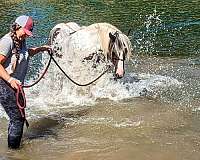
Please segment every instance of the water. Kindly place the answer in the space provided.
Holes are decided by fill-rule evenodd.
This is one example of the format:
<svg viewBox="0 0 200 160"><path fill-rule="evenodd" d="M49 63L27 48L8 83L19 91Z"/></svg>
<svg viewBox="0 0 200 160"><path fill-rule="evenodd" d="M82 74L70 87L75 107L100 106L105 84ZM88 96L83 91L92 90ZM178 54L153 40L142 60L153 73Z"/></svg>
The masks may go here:
<svg viewBox="0 0 200 160"><path fill-rule="evenodd" d="M98 22L108 22L116 26L126 34L131 29L129 35L134 48L132 60L126 64L126 76L119 81L113 81L111 73L104 76L94 85L85 88L76 86L64 78L53 63L48 73L38 85L30 89L26 89L27 103L27 113L31 128L25 130L22 147L18 152L7 149L7 118L3 110L0 110L1 127L0 138L0 159L19 159L23 160L30 159L114 159L136 159L140 160L147 159L162 160L166 159L183 160L198 160L200 155L199 147L200 143L199 110L200 112L199 95L200 85L199 36L200 22L199 1L124 1L108 1L104 2L98 1L41 1L37 0L31 1L1 1L0 8L0 32L1 36L8 32L11 21L21 14L30 14L35 20L34 38L27 41L29 46L40 45L47 42L49 31L57 24L62 22L73 21L81 25L87 25ZM28 82L37 75L46 61L46 55L36 55L32 60L27 78ZM79 74L81 82L90 80L91 76L87 77L83 76L87 72L74 71L72 66L64 66L62 61L61 66L73 77Z"/></svg>

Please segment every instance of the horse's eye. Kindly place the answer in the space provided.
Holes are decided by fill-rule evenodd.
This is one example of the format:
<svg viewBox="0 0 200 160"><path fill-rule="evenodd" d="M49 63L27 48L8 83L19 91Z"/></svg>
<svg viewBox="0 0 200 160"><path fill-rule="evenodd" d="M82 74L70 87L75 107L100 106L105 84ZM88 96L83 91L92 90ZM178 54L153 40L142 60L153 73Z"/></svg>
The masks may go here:
<svg viewBox="0 0 200 160"><path fill-rule="evenodd" d="M123 60L125 60L126 56L125 52L123 55Z"/></svg>
<svg viewBox="0 0 200 160"><path fill-rule="evenodd" d="M128 51L126 47L125 49L125 53L129 52Z"/></svg>
<svg viewBox="0 0 200 160"><path fill-rule="evenodd" d="M116 57L116 56L115 52L112 52L112 57Z"/></svg>

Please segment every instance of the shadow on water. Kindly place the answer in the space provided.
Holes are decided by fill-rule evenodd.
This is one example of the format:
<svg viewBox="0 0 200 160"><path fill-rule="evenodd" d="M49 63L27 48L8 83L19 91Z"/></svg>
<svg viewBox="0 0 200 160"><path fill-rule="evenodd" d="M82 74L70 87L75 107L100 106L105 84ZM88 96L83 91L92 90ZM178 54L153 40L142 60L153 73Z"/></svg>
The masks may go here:
<svg viewBox="0 0 200 160"><path fill-rule="evenodd" d="M39 119L35 120L32 122L30 122L30 126L24 134L24 138L25 140L29 139L29 140L42 138L46 138L50 137L57 138L57 131L65 126L66 122L69 121L71 120L69 119L79 119L79 118L88 114L89 109L84 109L80 110L63 113L57 113L52 115L48 115Z"/></svg>
<svg viewBox="0 0 200 160"><path fill-rule="evenodd" d="M82 109L59 113L55 113L35 120L32 120L29 122L30 124L29 128L26 130L23 136L24 145L23 142L19 150L12 150L8 149L6 144L4 144L5 148L2 149L0 153L0 159L1 160L30 160L30 157L26 154L23 153L23 148L27 146L30 146L33 140L45 140L49 138L57 139L58 133L58 131L64 127L66 128L66 123L72 119L78 119L88 114L89 110L89 108L84 108L86 109ZM4 155L2 155L1 156L2 152L4 152Z"/></svg>

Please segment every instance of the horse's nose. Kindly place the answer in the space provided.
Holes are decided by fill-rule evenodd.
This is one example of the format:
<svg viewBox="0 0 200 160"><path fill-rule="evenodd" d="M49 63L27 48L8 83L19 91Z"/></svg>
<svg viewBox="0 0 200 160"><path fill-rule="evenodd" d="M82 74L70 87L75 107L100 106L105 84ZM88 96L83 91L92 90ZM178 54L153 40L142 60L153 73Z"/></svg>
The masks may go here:
<svg viewBox="0 0 200 160"><path fill-rule="evenodd" d="M118 77L118 79L123 77L124 75L124 70L119 68L116 70L115 76L117 79Z"/></svg>
<svg viewBox="0 0 200 160"><path fill-rule="evenodd" d="M118 80L119 79L123 77L123 75L118 75L120 74L116 73L115 76Z"/></svg>

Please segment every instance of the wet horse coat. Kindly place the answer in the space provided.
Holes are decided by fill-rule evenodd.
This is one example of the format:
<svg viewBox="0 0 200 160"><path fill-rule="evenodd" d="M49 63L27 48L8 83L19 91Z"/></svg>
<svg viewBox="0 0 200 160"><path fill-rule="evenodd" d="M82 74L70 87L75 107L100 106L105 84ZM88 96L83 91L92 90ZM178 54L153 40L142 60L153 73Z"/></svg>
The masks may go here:
<svg viewBox="0 0 200 160"><path fill-rule="evenodd" d="M76 55L78 57L82 59L90 56L94 53L98 53L101 52L104 56L107 61L111 60L115 67L116 76L123 77L124 73L124 61L126 57L130 58L132 47L129 38L113 25L106 23L96 23L88 26L84 26L80 27L79 25L74 22L70 22L68 23L62 23L58 24L51 30L50 35L50 44L54 46L56 50L63 50L68 54L68 57ZM62 56L66 56L63 53Z"/></svg>

